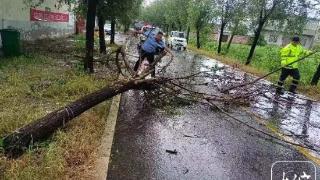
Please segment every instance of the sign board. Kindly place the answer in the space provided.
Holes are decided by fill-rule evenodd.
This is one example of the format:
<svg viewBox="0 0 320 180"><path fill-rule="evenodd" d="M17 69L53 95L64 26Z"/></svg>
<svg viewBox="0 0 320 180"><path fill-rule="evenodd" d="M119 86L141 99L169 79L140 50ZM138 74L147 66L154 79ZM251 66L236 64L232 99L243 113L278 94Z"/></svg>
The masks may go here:
<svg viewBox="0 0 320 180"><path fill-rule="evenodd" d="M30 21L36 21L53 22L69 22L69 13L58 13L47 11L39 10L31 8L30 9Z"/></svg>

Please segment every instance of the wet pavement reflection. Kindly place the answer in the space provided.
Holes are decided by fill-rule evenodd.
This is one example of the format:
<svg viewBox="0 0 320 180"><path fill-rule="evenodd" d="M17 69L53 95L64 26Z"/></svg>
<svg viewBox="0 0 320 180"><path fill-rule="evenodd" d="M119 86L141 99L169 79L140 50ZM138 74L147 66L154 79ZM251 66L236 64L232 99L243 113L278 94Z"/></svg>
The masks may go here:
<svg viewBox="0 0 320 180"><path fill-rule="evenodd" d="M300 94L294 94L286 93L283 95L278 95L275 93L275 89L271 83L265 80L261 80L256 84L247 86L243 88L243 92L256 93L258 94L250 97L250 101L251 111L273 124L284 134L295 137L295 140L300 143L320 150L320 140L319 136L320 132L320 103L313 100L312 99ZM254 80L256 77L253 76L234 68L223 64L214 60L195 56L196 61L200 62L197 69L201 71L211 71L216 76L211 76L211 78L206 78L201 81L210 83L208 87L202 87L203 92L218 92L226 87ZM232 91L229 93L237 93L240 91Z"/></svg>

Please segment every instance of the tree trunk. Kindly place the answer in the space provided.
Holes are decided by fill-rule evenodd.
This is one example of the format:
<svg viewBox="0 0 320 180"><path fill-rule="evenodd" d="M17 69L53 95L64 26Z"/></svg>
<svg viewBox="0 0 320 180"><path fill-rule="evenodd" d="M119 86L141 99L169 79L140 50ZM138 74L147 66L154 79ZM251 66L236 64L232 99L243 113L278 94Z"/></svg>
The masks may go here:
<svg viewBox="0 0 320 180"><path fill-rule="evenodd" d="M165 25L166 27L166 32L168 36L169 34L169 25Z"/></svg>
<svg viewBox="0 0 320 180"><path fill-rule="evenodd" d="M99 39L100 49L100 53L105 54L106 54L106 50L105 35L104 28L105 22L104 17L103 19L100 15L98 18L99 34Z"/></svg>
<svg viewBox="0 0 320 180"><path fill-rule="evenodd" d="M187 32L187 36L186 37L187 43L189 43L189 39L190 31L190 27L188 25Z"/></svg>
<svg viewBox="0 0 320 180"><path fill-rule="evenodd" d="M79 23L78 18L76 18L75 25L75 34L78 35L79 33L79 29L78 26L79 28Z"/></svg>
<svg viewBox="0 0 320 180"><path fill-rule="evenodd" d="M250 64L254 53L255 49L257 45L258 41L259 40L262 29L265 22L266 21L261 21L259 24L257 29L255 33L254 40L251 46L251 48L249 54L247 58L247 60L245 64L248 65Z"/></svg>
<svg viewBox="0 0 320 180"><path fill-rule="evenodd" d="M232 32L231 36L228 42L227 49L227 51L229 51L231 44L235 35L235 34L236 33Z"/></svg>
<svg viewBox="0 0 320 180"><path fill-rule="evenodd" d="M320 65L319 63L317 70L314 75L311 82L311 85L316 86L318 83L320 76Z"/></svg>
<svg viewBox="0 0 320 180"><path fill-rule="evenodd" d="M218 49L218 53L221 53L222 40L224 32L224 27L225 29L226 23L224 22L221 23L220 32L219 38Z"/></svg>
<svg viewBox="0 0 320 180"><path fill-rule="evenodd" d="M125 24L124 27L124 33L127 33L129 31L130 25L131 24Z"/></svg>
<svg viewBox="0 0 320 180"><path fill-rule="evenodd" d="M105 87L102 89L90 94L83 97L75 101L60 109L48 114L42 118L39 119L21 128L9 135L5 137L3 141L3 145L5 152L7 156L12 158L16 158L23 154L24 151L28 149L29 145L33 143L38 141L43 140L51 136L58 128L62 127L69 121L74 118L78 116L87 110L106 100L111 98L116 95L122 93L131 89L142 89L147 90L154 89L158 87L158 85L166 83L168 79L162 78L156 78L158 79L135 80L126 80L118 82L111 86Z"/></svg>
<svg viewBox="0 0 320 180"><path fill-rule="evenodd" d="M88 0L87 20L86 27L86 56L84 62L84 68L86 72L92 73L94 72L93 65L93 60L94 42L94 36L95 20L96 12L97 0Z"/></svg>
<svg viewBox="0 0 320 180"><path fill-rule="evenodd" d="M200 39L200 31L198 28L196 31L197 47L199 50L201 48Z"/></svg>
<svg viewBox="0 0 320 180"><path fill-rule="evenodd" d="M111 21L111 33L110 40L110 44L115 44L115 28L116 22L114 16Z"/></svg>
<svg viewBox="0 0 320 180"><path fill-rule="evenodd" d="M228 52L232 43L234 37L238 29L239 23L239 22L238 20L235 24L235 26L233 28L231 36L228 42L227 48L227 52Z"/></svg>

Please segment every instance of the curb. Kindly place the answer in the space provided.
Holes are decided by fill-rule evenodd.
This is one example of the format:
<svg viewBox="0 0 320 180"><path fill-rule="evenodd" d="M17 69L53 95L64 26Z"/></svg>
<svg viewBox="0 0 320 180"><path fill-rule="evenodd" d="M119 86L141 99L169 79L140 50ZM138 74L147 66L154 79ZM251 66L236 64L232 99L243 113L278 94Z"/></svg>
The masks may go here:
<svg viewBox="0 0 320 180"><path fill-rule="evenodd" d="M116 122L118 117L119 105L120 107L121 94L114 97L113 97L108 116L107 115L106 121L107 121L103 136L101 143L100 147L99 145L98 157L96 161L96 170L95 179L101 180L105 180L107 179L108 167L110 159L112 146L113 142L113 137L114 137Z"/></svg>

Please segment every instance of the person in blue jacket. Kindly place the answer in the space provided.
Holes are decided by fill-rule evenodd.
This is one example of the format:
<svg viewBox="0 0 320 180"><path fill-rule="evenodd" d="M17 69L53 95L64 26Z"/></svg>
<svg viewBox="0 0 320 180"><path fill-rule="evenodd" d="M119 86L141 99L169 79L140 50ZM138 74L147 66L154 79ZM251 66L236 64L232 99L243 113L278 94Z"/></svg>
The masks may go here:
<svg viewBox="0 0 320 180"><path fill-rule="evenodd" d="M156 33L153 28L143 33L147 38L141 47L140 56L139 60L137 61L135 65L134 70L137 71L141 63L146 57L150 65L151 64L154 62L154 57L161 52L165 51L169 53L171 56L172 59L174 56L170 49L166 47L166 46L163 40L162 41L163 36L163 32L160 31ZM155 77L155 69L153 66L153 71L151 74L152 77Z"/></svg>

